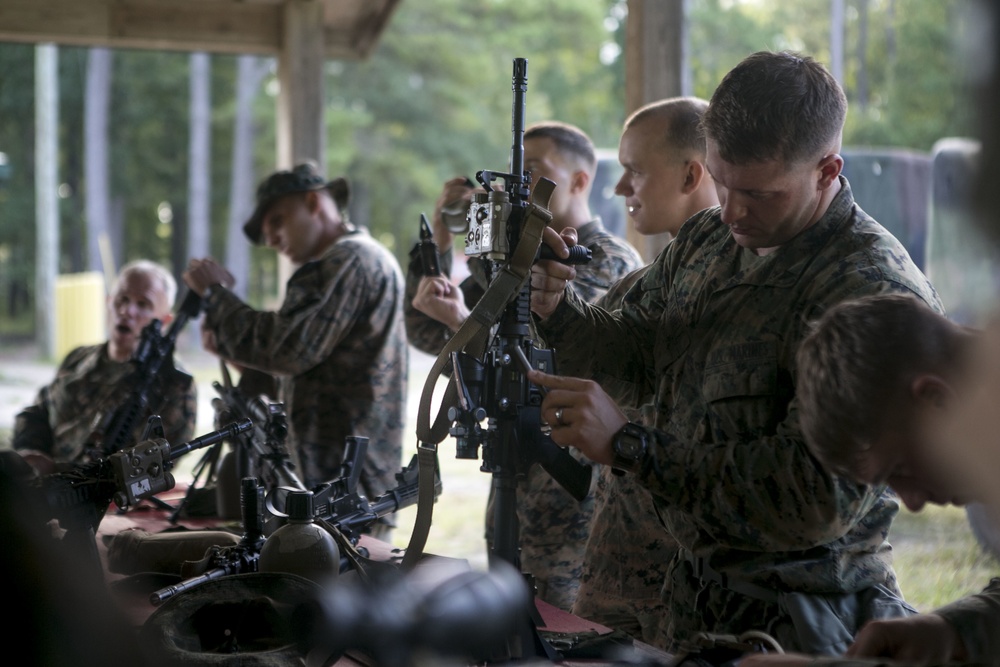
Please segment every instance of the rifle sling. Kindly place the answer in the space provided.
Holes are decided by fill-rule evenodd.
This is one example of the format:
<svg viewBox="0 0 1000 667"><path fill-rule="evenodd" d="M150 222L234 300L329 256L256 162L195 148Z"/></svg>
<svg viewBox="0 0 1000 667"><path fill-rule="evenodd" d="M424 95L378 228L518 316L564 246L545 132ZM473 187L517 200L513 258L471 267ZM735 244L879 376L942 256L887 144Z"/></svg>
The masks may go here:
<svg viewBox="0 0 1000 667"><path fill-rule="evenodd" d="M452 352L462 351L476 358L482 358L488 346L492 327L499 319L504 309L520 292L528 277L541 243L542 233L551 221L552 215L547 206L555 184L547 179L540 179L533 192L532 199L526 210L520 239L510 260L500 271L459 329L440 352L426 379L419 403L417 419L419 487L417 514L411 538L402 562L404 570L411 567L422 557L431 524L434 500L434 474L436 463L437 446L447 434L450 421L447 417L448 407L456 402L457 390L454 382L449 382L432 426L430 422L431 403L435 386L443 370L450 361Z"/></svg>

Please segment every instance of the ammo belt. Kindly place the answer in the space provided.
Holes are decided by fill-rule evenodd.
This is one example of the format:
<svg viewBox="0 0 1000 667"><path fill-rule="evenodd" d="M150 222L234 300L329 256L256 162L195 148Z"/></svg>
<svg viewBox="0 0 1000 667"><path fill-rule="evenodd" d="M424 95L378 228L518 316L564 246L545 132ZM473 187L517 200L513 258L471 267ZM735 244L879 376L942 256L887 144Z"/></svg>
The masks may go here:
<svg viewBox="0 0 1000 667"><path fill-rule="evenodd" d="M694 576L703 582L712 582L730 591L765 602L773 604L779 604L779 592L753 583L733 578L724 573L720 573L709 565L707 559L695 555L687 549L681 548L678 551L680 558L691 565Z"/></svg>

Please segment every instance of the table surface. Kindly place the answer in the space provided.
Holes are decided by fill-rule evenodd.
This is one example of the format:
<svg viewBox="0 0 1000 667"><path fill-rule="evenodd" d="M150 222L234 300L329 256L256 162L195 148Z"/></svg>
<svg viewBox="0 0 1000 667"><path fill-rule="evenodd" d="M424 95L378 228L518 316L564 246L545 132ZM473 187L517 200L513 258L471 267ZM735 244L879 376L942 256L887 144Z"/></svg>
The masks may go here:
<svg viewBox="0 0 1000 667"><path fill-rule="evenodd" d="M213 528L225 525L232 527L232 522L225 522L213 517L180 520L176 525L168 522L168 513L145 503L124 514L116 513L113 505L99 526L97 544L110 583L126 575L107 572L107 549L104 536L113 536L122 531L139 528L153 534L177 525L189 528ZM540 630L564 633L577 633L596 632L600 635L612 632L610 628L568 613L537 598L534 603L541 619ZM155 611L146 594L138 595L117 593L116 597L135 624L139 626ZM360 545L368 549L371 560L386 561L401 558L402 551L382 542L363 535ZM668 664L669 654L646 644L635 641L635 652L649 664ZM557 663L564 665L594 665L611 664L600 660L571 660ZM166 501L174 504L182 495L184 491L176 489L159 496ZM346 657L336 662L338 666L366 665L363 661Z"/></svg>

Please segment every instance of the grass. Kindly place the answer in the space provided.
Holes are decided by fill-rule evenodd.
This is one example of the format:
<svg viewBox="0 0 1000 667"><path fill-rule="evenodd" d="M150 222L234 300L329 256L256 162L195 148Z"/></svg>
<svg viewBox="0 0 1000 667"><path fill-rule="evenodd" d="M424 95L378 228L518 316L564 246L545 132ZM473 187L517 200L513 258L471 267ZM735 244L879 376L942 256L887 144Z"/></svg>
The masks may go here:
<svg viewBox="0 0 1000 667"><path fill-rule="evenodd" d="M902 510L896 520L890 538L894 548L895 567L901 588L907 600L920 611L927 612L968 594L981 590L992 577L1000 575L1000 563L981 548L972 533L963 508L930 506L917 513Z"/></svg>

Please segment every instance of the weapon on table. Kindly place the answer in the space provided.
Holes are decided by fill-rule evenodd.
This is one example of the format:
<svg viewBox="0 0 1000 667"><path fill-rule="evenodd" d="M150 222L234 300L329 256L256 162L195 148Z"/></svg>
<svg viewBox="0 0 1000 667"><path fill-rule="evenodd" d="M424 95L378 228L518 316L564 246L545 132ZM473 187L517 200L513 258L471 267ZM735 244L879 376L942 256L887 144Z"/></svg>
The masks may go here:
<svg viewBox="0 0 1000 667"><path fill-rule="evenodd" d="M313 496L314 518L347 541L356 546L364 530L380 518L416 503L418 485L416 457L396 475L397 486L371 501L356 490L369 439L359 436L347 437L344 460L335 479L318 485L312 490ZM244 536L239 545L228 547L213 547L208 557L210 569L198 576L154 592L149 599L156 606L174 596L208 581L229 575L256 572L263 539L258 539L268 515L286 517L284 502L288 492L301 489L278 488L265 494L255 478L244 478L241 487L241 503L244 520ZM341 560L341 571L351 566L351 560L344 556ZM440 494L441 484L438 476L434 495ZM360 555L366 555L364 548L358 548Z"/></svg>
<svg viewBox="0 0 1000 667"><path fill-rule="evenodd" d="M167 372L180 373L173 365L172 357L177 336L190 318L198 317L201 306L201 296L189 290L180 305L171 325L165 334L160 334L161 322L156 318L143 329L140 341L130 361L135 366L130 378L131 392L125 402L121 404L106 419L104 428L99 428L95 435L100 439L95 445L96 452L92 454L92 458L110 455L133 443L133 432L149 405L151 390L165 363ZM163 437L163 431L151 432L148 426L140 439L144 440L154 437Z"/></svg>
<svg viewBox="0 0 1000 667"><path fill-rule="evenodd" d="M219 361L223 383L212 382L218 396L211 401L216 414L216 424L249 419L253 424L252 428L229 441L233 446L233 457L235 459L235 480L243 480L245 477L256 477L266 488L291 487L305 491L306 488L294 471L291 457L284 443L288 433L287 415L283 403L271 401L266 395L249 396L239 386L234 385L226 361ZM193 483L189 486L188 492L169 517L170 523L175 523L203 474L207 472L206 485L219 461L223 443L208 451L195 467ZM222 488L223 498L219 502L233 509L232 504L220 502L230 499L229 489ZM231 512L223 507L217 507L220 517L233 518L227 515ZM223 486L222 474L216 483ZM231 488L233 494L238 490ZM230 486L235 487L235 481Z"/></svg>
<svg viewBox="0 0 1000 667"><path fill-rule="evenodd" d="M95 541L97 529L111 502L123 508L134 505L141 500L172 488L175 482L170 470L175 460L190 451L215 444L250 428L250 420L243 420L180 445L172 445L162 438L143 441L133 447L118 451L106 457L79 466L71 470L41 477L26 488L30 505L42 521L57 519L66 533L62 540L63 544L74 545L89 555L96 567L101 568ZM152 417L152 430L156 430L157 417Z"/></svg>

